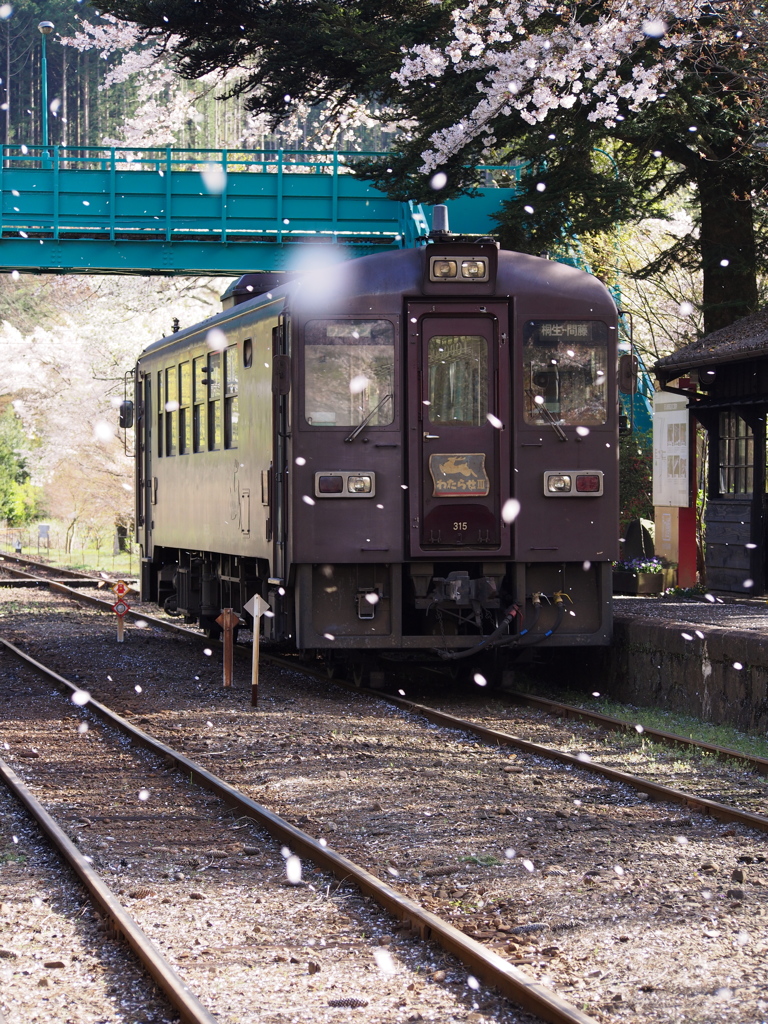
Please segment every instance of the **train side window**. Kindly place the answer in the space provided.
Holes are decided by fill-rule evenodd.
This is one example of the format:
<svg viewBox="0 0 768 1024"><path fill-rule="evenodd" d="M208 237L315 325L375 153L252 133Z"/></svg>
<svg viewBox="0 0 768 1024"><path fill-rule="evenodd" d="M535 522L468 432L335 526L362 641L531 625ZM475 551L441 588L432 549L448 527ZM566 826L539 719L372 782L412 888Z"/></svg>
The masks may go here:
<svg viewBox="0 0 768 1024"><path fill-rule="evenodd" d="M178 393L178 368L174 366L166 368L165 373L165 426L166 456L172 456L176 454L178 446L178 412L179 408Z"/></svg>
<svg viewBox="0 0 768 1024"><path fill-rule="evenodd" d="M430 421L434 424L464 426L484 426L488 412L488 342L483 336L433 336L428 343L429 401L428 412Z"/></svg>
<svg viewBox="0 0 768 1024"><path fill-rule="evenodd" d="M195 452L203 452L207 450L207 413L208 391L207 383L208 375L208 367L207 356L201 356L193 359L193 447Z"/></svg>
<svg viewBox="0 0 768 1024"><path fill-rule="evenodd" d="M208 358L208 447L209 451L218 450L222 447L221 412L221 402L222 382L221 375L222 353L211 353Z"/></svg>
<svg viewBox="0 0 768 1024"><path fill-rule="evenodd" d="M238 394L239 390L238 371L238 347L234 345L227 348L224 354L224 441L226 448L238 448Z"/></svg>
<svg viewBox="0 0 768 1024"><path fill-rule="evenodd" d="M243 368L251 368L253 361L253 342L251 338L246 338L243 343Z"/></svg>
<svg viewBox="0 0 768 1024"><path fill-rule="evenodd" d="M157 453L160 458L164 455L164 445L163 441L164 435L164 419L165 415L164 406L163 370L157 372Z"/></svg>
<svg viewBox="0 0 768 1024"><path fill-rule="evenodd" d="M387 320L312 320L305 325L305 364L304 405L306 422L314 426L356 426L370 415L369 425L374 426L388 425L394 421L394 325Z"/></svg>
<svg viewBox="0 0 768 1024"><path fill-rule="evenodd" d="M524 413L526 422L539 425L548 422L570 425L598 425L606 422L608 413L608 326L601 321L539 321L528 321L524 328Z"/></svg>
<svg viewBox="0 0 768 1024"><path fill-rule="evenodd" d="M192 449L192 423L190 415L191 397L191 365L188 360L179 365L179 432L178 436L179 454L189 454Z"/></svg>

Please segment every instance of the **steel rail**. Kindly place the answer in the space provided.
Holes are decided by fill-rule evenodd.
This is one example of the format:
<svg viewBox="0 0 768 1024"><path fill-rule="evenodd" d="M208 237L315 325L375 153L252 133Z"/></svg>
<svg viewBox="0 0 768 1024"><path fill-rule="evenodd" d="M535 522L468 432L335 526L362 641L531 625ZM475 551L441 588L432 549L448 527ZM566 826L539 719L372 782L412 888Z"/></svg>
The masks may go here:
<svg viewBox="0 0 768 1024"><path fill-rule="evenodd" d="M595 1020L481 944L353 862L289 823L184 755L146 733L90 696L84 708L92 711L135 743L160 755L168 765L179 769L189 781L214 793L242 816L251 818L277 840L344 882L353 882L363 894L370 897L397 919L405 922L425 940L433 940L464 963L476 976L494 987L517 1005L551 1024L598 1024ZM80 688L1 637L0 645L40 674L71 694Z"/></svg>
<svg viewBox="0 0 768 1024"><path fill-rule="evenodd" d="M534 755L592 772L646 793L649 797L682 805L724 822L744 824L768 833L768 817L743 810L650 781L567 753L459 718L426 706L374 690L357 687L340 679L333 679L333 683L344 687L354 692L363 693L425 717L434 723L474 734L492 744L517 748ZM692 740L668 734L671 742L679 740L681 745L691 746L709 752L721 752L720 756L731 757L759 771L765 759L753 757L710 744L700 744ZM51 589L98 608L111 611L109 602L80 593L54 581L46 581ZM151 625L199 639L199 635L187 628L131 610L127 616L145 621ZM261 657L277 665L324 679L323 674L288 658L262 652ZM236 647L235 652L246 654L245 649Z"/></svg>
<svg viewBox="0 0 768 1024"><path fill-rule="evenodd" d="M42 831L59 851L116 933L125 940L155 982L187 1024L217 1024L217 1020L198 1000L160 951L138 925L83 855L32 794L22 781L4 761L0 758L0 778L14 797L27 809Z"/></svg>
<svg viewBox="0 0 768 1024"><path fill-rule="evenodd" d="M638 729L635 724L597 712L537 696L516 691L505 691L500 695L502 699L542 709L557 717L579 719L602 726L613 731L634 732ZM677 734L642 726L642 736L672 746L696 749L716 756L721 759L737 761L763 775L768 775L768 758L748 754L726 747L697 740Z"/></svg>
<svg viewBox="0 0 768 1024"><path fill-rule="evenodd" d="M605 766L586 757L582 758L475 723L426 706L371 690L364 690L369 694L409 712L417 714L436 724L473 734L493 745L511 747L533 755L597 774L645 793L653 799L680 804L724 822L743 824L768 833L768 817L669 787Z"/></svg>

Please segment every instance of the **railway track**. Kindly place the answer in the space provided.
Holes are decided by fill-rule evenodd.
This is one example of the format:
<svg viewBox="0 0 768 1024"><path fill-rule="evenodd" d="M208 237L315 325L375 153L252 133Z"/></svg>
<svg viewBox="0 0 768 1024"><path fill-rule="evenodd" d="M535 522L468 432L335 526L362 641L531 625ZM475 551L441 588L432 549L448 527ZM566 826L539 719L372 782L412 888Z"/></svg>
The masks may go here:
<svg viewBox="0 0 768 1024"><path fill-rule="evenodd" d="M280 843L288 845L292 853L346 883L353 882L360 892L369 897L423 939L438 943L442 949L456 957L477 977L541 1019L566 1024L590 1024L592 1018L448 922L427 910L363 868L335 852L325 844L271 812L181 752L154 738L92 698L85 702L88 711L128 738L132 745L143 747L179 770L186 780L210 791L235 812L239 820L250 818ZM45 816L40 822L62 851L66 850L71 863L116 929L125 934L134 949L185 1019L209 1023L214 1019L204 1010L183 1005L179 1000L187 990L184 982L169 986L168 973L173 974L167 964L161 972L149 957L151 945L108 893L100 892L87 866L87 860ZM4 649L21 660L30 668L69 693L77 703L84 691L3 640ZM33 813L40 814L41 810L11 771L7 769L2 772L2 779ZM85 810L89 822L101 812Z"/></svg>
<svg viewBox="0 0 768 1024"><path fill-rule="evenodd" d="M178 974L98 874L91 866L90 859L79 851L75 845L12 769L0 758L0 780L12 796L23 806L39 829L80 882L86 892L99 921L103 922L105 931L124 940L136 956L141 965L183 1020L189 1024L216 1024L216 1020L201 1004ZM66 969L65 962L50 955L41 965L47 970ZM20 954L6 949L4 959L18 960ZM20 920L17 926L17 939L26 927ZM38 983L48 988L48 982L44 975L38 979ZM11 987L6 979L6 991ZM102 956L101 960L108 960L109 956Z"/></svg>
<svg viewBox="0 0 768 1024"><path fill-rule="evenodd" d="M105 588L112 582L104 576L49 564L15 555L6 554L0 555L0 586L41 586L53 581L75 588Z"/></svg>
<svg viewBox="0 0 768 1024"><path fill-rule="evenodd" d="M695 813L692 817L686 813L694 806L688 803L684 794L686 817L665 815L664 805L649 801L643 804L638 797L628 797L627 779L620 776L602 776L609 783L605 786L586 785L583 780L585 768L591 771L599 770L599 766L571 754L571 761L562 757L563 751L555 750L554 756L571 774L571 791L579 794L580 798L560 803L559 807L553 814L534 806L519 806L514 802L522 794L507 791L513 802L504 808L486 806L496 798L487 798L485 807L480 808L485 820L493 819L505 833L504 825L526 830L525 843L511 863L516 866L528 860L532 868L530 879L526 877L527 868L523 868L522 888L526 889L525 882L548 886L555 880L572 875L565 860L560 871L555 871L559 866L556 856L544 853L542 835L551 832L567 846L582 842L583 833L600 832L610 828L617 845L626 826L632 826L634 835L643 834L636 832L638 828L659 836L659 840L666 848L665 858L684 856L687 879L694 873L699 880L697 912L711 917L717 909L718 920L733 918L735 929L737 917L749 917L750 902L761 902L753 898L763 895L760 890L750 888L760 882L762 857L753 840L755 827L762 827L754 814L740 818L730 816L732 809L726 808L731 823L736 822L736 827L716 826L714 833L700 822ZM572 934L569 930L569 919L539 924L536 918L546 918L546 913L524 917L518 914L516 919L521 922L516 928L494 929L491 921L482 920L482 912L475 912L475 920L468 925L465 919L462 927L469 928L479 941L492 947L505 938L519 941L521 947L513 954L519 961L538 964L538 971L545 976L550 962L558 963L558 954L552 952L553 944L555 949L560 936ZM400 883L397 888L419 895L428 908L433 903L441 913L456 902L466 902L462 890L466 890L466 879L461 877L456 856L446 852L444 846L442 857L437 857L421 871L415 873L411 870L399 871ZM627 897L627 876L633 875L636 880L644 877L646 881L637 884L656 886L661 895L669 887L669 883L660 882L656 876L650 881L651 876L642 870L644 865L632 862L632 854L620 854L618 848L614 854L609 845L608 851L594 848L606 841L590 835L590 841L594 844L592 858L603 862L603 866L597 865L594 875L585 870L582 879L585 886L599 885L606 888L617 883L622 887L615 909L620 912L610 915L614 920L627 921ZM502 776L506 783L518 783L524 775L537 775L541 779L550 779L545 788L539 789L542 805L549 803L549 812L555 804L546 799L549 795L547 787L554 784L555 777L550 769L545 767L545 757L551 762L550 751L545 751L541 748L518 746L519 754L513 754L511 760L502 760ZM646 1004L642 1007L631 1004L628 999L614 1007L611 1000L622 992L615 992L608 1005L600 1004L598 1015L610 1012L606 1019L622 1019L622 1011L640 1015L640 1019L657 1020L658 1007L652 1005L654 1001L651 993L641 1001ZM297 808L275 788L273 793L270 783L266 783L271 805L282 805L288 817L296 817ZM437 771L426 767L422 770L427 779L440 778L446 801L449 807L451 795L448 774L444 769ZM361 756L360 745L342 733L338 746L342 749L337 759L347 758L350 751L355 751L354 757ZM440 724L465 733L479 724L460 720L441 718ZM714 1016L711 1006L700 1016L692 1015L678 1018L682 1020L705 1020L708 1024L715 1020L734 1020L733 1016ZM589 914L583 914L584 919L576 924L575 928L582 927L591 934L600 934L605 931L605 921L599 926L589 919ZM550 945L526 948L525 937L536 936L539 931L548 938ZM706 857L702 851L710 850L723 845L737 848L732 854ZM670 897L672 903L661 902L654 915L666 915L677 909L676 897ZM747 881L740 891L739 884L732 881L730 890L728 874L732 868L734 873L747 874ZM484 739L497 746L501 742L498 736L491 735L486 726L481 724L479 729L485 732ZM716 1000L718 1013L722 1015L728 1008L728 999L721 994ZM432 817L429 827L432 831L438 827L440 812L434 808L429 812ZM496 773L499 769L498 752L488 747L488 763L496 762ZM727 984L713 987L710 997L715 1000L715 993L722 991L736 991ZM589 983L588 979L572 977L574 992L580 992L579 985ZM426 713L412 704L402 707L409 715ZM299 742L302 727L298 725L299 733L292 733L293 744L301 751L302 747ZM668 799L671 795L663 789L652 794L657 799ZM301 667L291 660L284 667L292 674ZM613 936L612 942L633 941L631 935ZM224 756L226 751L213 750L204 753L204 757ZM492 866L492 873L505 874L505 864ZM381 844L393 848L386 840L372 839L371 844L377 847ZM672 887L682 891L690 886L690 882L681 886L679 878L675 878L677 885ZM467 750L467 740L462 740L455 746L461 751ZM611 869L611 860L618 861L613 866L617 868L623 864L621 875ZM704 928L700 924L699 929L713 934L718 931L717 927ZM259 757L256 761L257 770L263 768L264 764ZM705 941L712 945L716 941L706 934ZM686 892L686 899L692 899L697 893ZM743 929L734 933L742 937L747 934ZM648 794L649 790L641 786L638 792ZM461 882L457 887L452 884L458 876ZM710 813L714 808L702 806L706 813ZM673 1016L664 1016L663 1020L678 1020ZM592 1006L592 1001L586 1001L581 1007ZM631 816L633 821L625 821L622 816ZM300 716L300 708L295 708L296 717ZM387 816L379 814L372 817L380 819ZM528 932L524 931L530 925L535 926ZM188 632L175 626L177 632ZM685 924L690 927L690 914ZM613 884L606 880L606 876L613 879ZM347 818L351 820L355 817L350 813ZM374 744L362 744L369 748ZM456 841L461 849L460 838ZM479 750L475 745L469 749ZM323 687L329 685L323 680ZM669 852L670 844L674 854ZM581 943L583 956L585 951ZM718 1005L724 999L723 1006ZM739 867L750 864L754 866Z"/></svg>

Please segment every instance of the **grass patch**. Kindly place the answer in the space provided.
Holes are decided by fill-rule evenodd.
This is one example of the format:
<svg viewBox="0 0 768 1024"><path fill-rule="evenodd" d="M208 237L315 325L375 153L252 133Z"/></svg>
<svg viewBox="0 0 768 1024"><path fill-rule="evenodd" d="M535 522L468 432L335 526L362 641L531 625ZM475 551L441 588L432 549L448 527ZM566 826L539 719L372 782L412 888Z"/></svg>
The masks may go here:
<svg viewBox="0 0 768 1024"><path fill-rule="evenodd" d="M52 546L47 549L43 542L39 546L33 535L31 542L23 543L21 553L22 557L37 560L59 567L89 572L100 571L119 574L125 577L136 577L140 570L140 559L137 546L133 545L131 551L115 552L112 547L75 547L68 554L63 547ZM0 555L6 553L12 556L15 552L15 545L12 539L5 536L0 538Z"/></svg>
<svg viewBox="0 0 768 1024"><path fill-rule="evenodd" d="M710 743L729 748L748 755L768 758L768 738L746 734L728 725L717 725L680 712L669 711L648 707L638 707L620 703L604 697L594 698L570 691L560 693L556 699L568 704L610 716L633 725L641 725L645 729L654 729L671 733L700 742ZM675 756L680 757L682 752L677 751Z"/></svg>

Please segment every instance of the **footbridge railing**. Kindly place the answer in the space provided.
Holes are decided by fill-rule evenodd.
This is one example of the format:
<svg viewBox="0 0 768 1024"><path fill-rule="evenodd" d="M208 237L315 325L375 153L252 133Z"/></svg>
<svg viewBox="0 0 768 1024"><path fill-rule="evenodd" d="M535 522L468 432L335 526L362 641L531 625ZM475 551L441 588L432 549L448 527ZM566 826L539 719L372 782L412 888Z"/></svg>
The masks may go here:
<svg viewBox="0 0 768 1024"><path fill-rule="evenodd" d="M397 202L351 172L352 160L379 154L340 151L270 150L257 151L153 149L0 145L0 269L53 271L235 274L250 270L281 270L291 265L291 253L299 243L322 242L353 255L421 244L429 232L429 212L417 204ZM449 202L452 230L485 235L496 227L492 217L504 200L513 196L519 168L484 167L487 186Z"/></svg>

